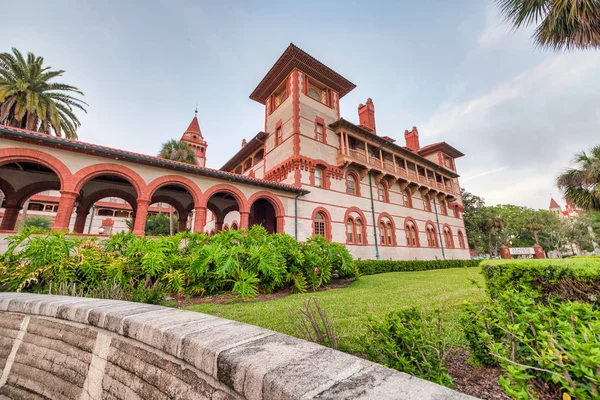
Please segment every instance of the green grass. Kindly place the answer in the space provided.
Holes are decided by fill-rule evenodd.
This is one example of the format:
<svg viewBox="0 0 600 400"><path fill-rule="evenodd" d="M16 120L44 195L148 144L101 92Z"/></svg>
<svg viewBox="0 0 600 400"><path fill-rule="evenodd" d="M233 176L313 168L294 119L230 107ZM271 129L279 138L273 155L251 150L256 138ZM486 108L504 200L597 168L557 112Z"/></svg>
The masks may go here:
<svg viewBox="0 0 600 400"><path fill-rule="evenodd" d="M269 301L242 302L231 304L202 304L188 307L187 309L259 326L279 332L293 335L289 314L289 307L297 308L303 300L315 296L334 322L336 332L340 339L340 349L351 352L358 351L357 341L365 331L369 315L379 319L392 311L414 306L423 311L430 311L437 308L443 310L450 329L455 331L459 330L457 322L463 300L478 303L485 300L485 293L470 282L473 278L481 287L485 285L478 266L477 268L461 268L413 272L396 272L361 277L348 288L310 293L292 295L287 297Z"/></svg>

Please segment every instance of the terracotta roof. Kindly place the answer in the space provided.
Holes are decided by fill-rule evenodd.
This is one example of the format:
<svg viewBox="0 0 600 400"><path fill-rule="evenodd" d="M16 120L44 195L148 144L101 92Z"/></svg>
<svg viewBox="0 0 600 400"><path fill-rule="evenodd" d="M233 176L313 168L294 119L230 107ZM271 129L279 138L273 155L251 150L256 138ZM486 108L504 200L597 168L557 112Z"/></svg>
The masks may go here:
<svg viewBox="0 0 600 400"><path fill-rule="evenodd" d="M232 171L249 156L253 154L257 150L264 145L264 142L268 136L268 134L264 132L260 132L256 135L231 158L221 167L220 171Z"/></svg>
<svg viewBox="0 0 600 400"><path fill-rule="evenodd" d="M553 199L555 198L551 198L550 203L550 207L549 207L550 209L555 208L560 208L559 204Z"/></svg>
<svg viewBox="0 0 600 400"><path fill-rule="evenodd" d="M95 155L112 159L121 159L127 161L154 166L160 168L172 170L216 178L220 178L252 185L276 189L289 192L307 194L309 191L289 185L270 182L263 179L249 177L229 172L194 165L143 154L108 147L50 135L7 126L0 125L0 137L13 140L32 143L43 146L61 148L72 151Z"/></svg>
<svg viewBox="0 0 600 400"><path fill-rule="evenodd" d="M323 64L313 57L296 46L292 42L254 90L249 98L265 105L266 100L280 84L281 84L294 68L297 68L331 88L338 92L340 99L356 87L356 85Z"/></svg>
<svg viewBox="0 0 600 400"><path fill-rule="evenodd" d="M196 116L195 116L188 127L184 133L191 133L198 134L202 139L202 136L198 120Z"/></svg>
<svg viewBox="0 0 600 400"><path fill-rule="evenodd" d="M421 155L413 152L405 147L397 145L379 136L375 135L371 132L342 118L339 119L339 120L329 125L333 130L343 127L361 135L365 139L379 143L381 148L385 148L393 150L407 157L407 158L420 163L432 169L436 170L441 169L447 175L454 178L459 176L456 172L449 169L421 156Z"/></svg>
<svg viewBox="0 0 600 400"><path fill-rule="evenodd" d="M418 153L423 156L430 154L437 151L441 151L446 154L454 158L459 158L464 156L464 154L452 146L444 142L438 142L431 144L427 145L418 150Z"/></svg>

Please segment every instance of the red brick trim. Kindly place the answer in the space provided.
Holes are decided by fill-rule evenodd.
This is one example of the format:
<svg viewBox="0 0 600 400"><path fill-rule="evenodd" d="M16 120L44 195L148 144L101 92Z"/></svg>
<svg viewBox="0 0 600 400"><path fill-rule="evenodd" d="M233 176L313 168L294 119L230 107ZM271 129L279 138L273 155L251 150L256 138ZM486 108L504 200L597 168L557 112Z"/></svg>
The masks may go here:
<svg viewBox="0 0 600 400"><path fill-rule="evenodd" d="M314 223L317 213L322 212L325 216L325 237L330 243L332 240L332 224L331 226L332 221L331 216L329 212L326 208L322 207L318 207L313 210L311 219L312 223L312 236L315 236Z"/></svg>
<svg viewBox="0 0 600 400"><path fill-rule="evenodd" d="M194 206L201 205L203 202L203 196L201 190L196 183L189 179L185 177L176 175L166 175L155 179L149 183L147 188L148 192L148 197L152 198L153 194L162 187L168 185L176 185L181 186L187 190L193 198Z"/></svg>
<svg viewBox="0 0 600 400"><path fill-rule="evenodd" d="M293 93L292 106L293 128L293 149L295 157L300 155L300 91L300 77L301 73L298 69L294 68L292 72Z"/></svg>
<svg viewBox="0 0 600 400"><path fill-rule="evenodd" d="M413 222L411 223L414 224L416 237L416 246L406 246L408 247L415 248L419 248L421 247L420 242L420 234L418 226L414 218L410 217L406 217L404 221L404 231L406 235L408 221L409 222Z"/></svg>
<svg viewBox="0 0 600 400"><path fill-rule="evenodd" d="M314 139L319 142L325 144L327 144L327 126L325 125L325 121L322 117L316 116L314 122ZM323 137L321 142L318 138L318 136L317 127L319 124L322 128L322 135Z"/></svg>
<svg viewBox="0 0 600 400"><path fill-rule="evenodd" d="M249 213L249 209L248 202L246 198L242 192L236 187L228 184L218 184L213 186L212 186L204 192L203 206L207 208L211 197L215 194L220 192L224 192L230 194L236 201L238 205L240 214L241 212Z"/></svg>
<svg viewBox="0 0 600 400"><path fill-rule="evenodd" d="M429 246L427 247L434 248L438 248L440 247L439 242L439 234L437 230L436 225L431 220L427 220L425 224L425 232L427 237L428 226L433 228L434 236L434 247Z"/></svg>
<svg viewBox="0 0 600 400"><path fill-rule="evenodd" d="M361 182L359 174L355 171L351 169L347 169L344 175L344 177L345 193L350 195L353 196L361 197ZM349 175L353 176L355 180L355 194L353 195L348 193L347 183L347 179Z"/></svg>
<svg viewBox="0 0 600 400"><path fill-rule="evenodd" d="M445 223L442 227L442 231L443 235L445 248L449 249L453 249L455 248L453 234L451 226L449 224ZM446 233L445 231L447 227L449 234L450 243L448 244L446 240Z"/></svg>
<svg viewBox="0 0 600 400"><path fill-rule="evenodd" d="M106 189L102 189L89 194L86 194L81 204L78 208L78 212L84 212L89 213L90 208L98 201L104 198L111 197L116 197L120 198L124 200L129 204L133 211L134 216L135 215L137 206L137 201L135 196L125 191L120 189L115 189L110 188Z"/></svg>
<svg viewBox="0 0 600 400"><path fill-rule="evenodd" d="M462 249L467 249L468 247L468 245L466 239L466 235L461 231L463 230L458 229L457 232L457 236L459 244L459 248ZM462 238L462 245L461 242L461 236Z"/></svg>
<svg viewBox="0 0 600 400"><path fill-rule="evenodd" d="M19 207L23 207L24 203L32 196L38 193L49 190L60 190L61 183L56 181L41 181L29 184L18 190L15 195L16 203Z"/></svg>
<svg viewBox="0 0 600 400"><path fill-rule="evenodd" d="M60 180L61 188L65 188L72 175L67 166L55 157L47 153L33 149L23 148L5 148L0 150L0 165L3 165L14 162L24 161L36 163L43 165L55 172Z"/></svg>
<svg viewBox="0 0 600 400"><path fill-rule="evenodd" d="M150 200L148 198L147 186L144 180L138 173L127 167L119 164L107 163L103 163L101 164L95 164L83 168L73 175L72 179L67 187L71 190L79 193L85 184L95 177L103 175L115 175L127 180L135 188L138 199Z"/></svg>
<svg viewBox="0 0 600 400"><path fill-rule="evenodd" d="M368 245L367 228L367 220L363 212L357 207L352 206L346 209L343 221L345 228L347 225L347 221L350 217L354 220L356 219L350 215L354 212L360 215L361 223L362 243L348 243L347 238L346 229L344 232L345 238L346 243L358 246ZM354 232L354 236L356 239L356 232Z"/></svg>
<svg viewBox="0 0 600 400"><path fill-rule="evenodd" d="M393 218L390 214L386 212L383 212L379 214L379 215L376 229L379 229L381 222L390 222L392 230L392 242L391 246L397 246L396 231L395 223ZM385 244L381 244L384 246L389 247L390 245ZM379 233L378 237L382 236Z"/></svg>
<svg viewBox="0 0 600 400"><path fill-rule="evenodd" d="M1 178L0 179L0 189L4 194L4 204L15 204L17 201L16 196L16 192L12 186L9 182Z"/></svg>
<svg viewBox="0 0 600 400"><path fill-rule="evenodd" d="M276 232L280 233L284 232L284 223L285 209L280 199L275 195L269 192L263 191L252 194L248 200L248 208L250 211L254 202L260 199L264 199L268 201L273 207L275 211L276 217Z"/></svg>

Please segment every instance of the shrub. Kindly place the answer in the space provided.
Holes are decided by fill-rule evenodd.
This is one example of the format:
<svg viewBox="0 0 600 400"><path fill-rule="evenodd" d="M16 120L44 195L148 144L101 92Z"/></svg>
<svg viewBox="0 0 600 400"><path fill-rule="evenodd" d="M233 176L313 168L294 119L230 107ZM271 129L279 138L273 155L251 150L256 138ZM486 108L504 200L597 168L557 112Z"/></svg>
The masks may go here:
<svg viewBox="0 0 600 400"><path fill-rule="evenodd" d="M427 314L421 314L415 307L389 314L383 321L370 320L368 326L368 333L362 340L364 351L368 359L394 369L447 386L452 387L452 380L448 373L446 365L451 346L447 343L447 336L440 310Z"/></svg>
<svg viewBox="0 0 600 400"><path fill-rule="evenodd" d="M565 299L576 300L590 302L596 302L600 296L600 261L584 259L573 259L551 260L545 259L543 260L486 260L481 263L483 274L485 278L488 291L492 298L497 298L503 291L513 289L517 291L538 291L547 297L557 295Z"/></svg>
<svg viewBox="0 0 600 400"><path fill-rule="evenodd" d="M472 267L477 267L481 260L356 260L355 264L361 275L370 275L391 272L421 271L430 270L451 268Z"/></svg>
<svg viewBox="0 0 600 400"><path fill-rule="evenodd" d="M54 223L52 218L39 215L29 215L25 220L23 224L24 228L33 228L37 229L41 231L49 231L52 227Z"/></svg>
<svg viewBox="0 0 600 400"><path fill-rule="evenodd" d="M297 337L336 349L338 348L338 338L335 332L333 323L326 312L321 306L319 301L316 297L312 297L302 302L302 306L295 310L290 307L289 312L290 321L293 329Z"/></svg>
<svg viewBox="0 0 600 400"><path fill-rule="evenodd" d="M539 398L540 391L547 395L549 391L554 393L560 391L567 394L562 398L599 399L598 384L600 380L600 336L600 311L594 309L592 305L580 302L562 301L541 302L541 294L534 292L524 293L510 289L498 295L497 299L479 309L469 305L469 314L463 320L472 355L476 360L486 364L498 363L506 375L499 380L508 395L517 399Z"/></svg>

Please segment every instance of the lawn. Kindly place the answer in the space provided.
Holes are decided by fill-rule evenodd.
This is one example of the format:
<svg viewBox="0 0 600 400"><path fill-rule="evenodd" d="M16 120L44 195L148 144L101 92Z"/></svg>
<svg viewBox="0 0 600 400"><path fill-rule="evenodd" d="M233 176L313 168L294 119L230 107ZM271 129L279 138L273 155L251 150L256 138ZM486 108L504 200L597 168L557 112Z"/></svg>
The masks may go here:
<svg viewBox="0 0 600 400"><path fill-rule="evenodd" d="M201 304L188 307L187 309L259 326L283 333L293 335L289 314L290 307L295 308L311 296L317 297L321 305L333 320L340 342L340 349L347 351L358 351L356 341L365 331L365 326L369 316L380 318L392 311L414 306L421 310L426 311L438 308L444 311L445 318L451 330L458 331L457 318L460 312L462 302L466 300L475 303L485 300L485 292L470 282L473 278L482 288L484 284L479 268L456 268L449 269L414 272L396 272L361 277L348 288L293 295L271 301L239 302L231 304Z"/></svg>

